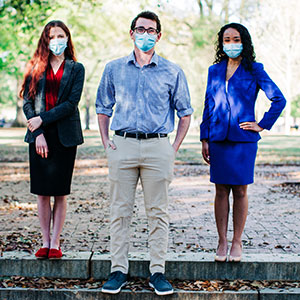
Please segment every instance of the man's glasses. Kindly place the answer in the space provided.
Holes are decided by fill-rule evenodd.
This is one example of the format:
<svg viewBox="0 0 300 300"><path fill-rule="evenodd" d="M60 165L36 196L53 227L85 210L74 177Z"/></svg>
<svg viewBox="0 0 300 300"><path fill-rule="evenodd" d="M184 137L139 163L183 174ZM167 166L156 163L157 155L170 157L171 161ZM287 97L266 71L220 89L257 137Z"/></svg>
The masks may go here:
<svg viewBox="0 0 300 300"><path fill-rule="evenodd" d="M148 34L152 35L156 35L158 32L158 30L154 28L151 27L146 29L147 28L145 28L141 26L142 27L135 27L133 30L137 31L135 32L139 34L143 34L147 31Z"/></svg>

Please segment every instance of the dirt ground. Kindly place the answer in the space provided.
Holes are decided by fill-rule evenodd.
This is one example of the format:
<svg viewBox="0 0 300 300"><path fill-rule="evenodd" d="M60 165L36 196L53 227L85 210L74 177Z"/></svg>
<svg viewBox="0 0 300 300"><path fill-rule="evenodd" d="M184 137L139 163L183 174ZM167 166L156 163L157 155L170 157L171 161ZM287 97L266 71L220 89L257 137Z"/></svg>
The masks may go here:
<svg viewBox="0 0 300 300"><path fill-rule="evenodd" d="M269 165L256 165L255 174L255 184L249 185L249 212L243 239L243 245L244 253L300 253L300 165ZM68 212L62 235L62 251L91 251L109 252L109 187L107 162L102 150L96 145L91 145L87 153L86 148L79 149L73 178L72 193L68 198ZM186 163L177 160L174 169L174 179L170 187L170 218L169 247L168 252L209 252L214 251L217 244L217 234L215 226L213 209L214 185L209 182L209 169L207 165ZM36 197L29 192L29 171L26 151L20 150L25 158L18 162L14 158L15 152L5 154L12 159L0 162L0 245L4 251L21 250L32 252L39 247L41 241L36 203ZM130 251L147 251L148 226L144 208L142 190L139 184L136 196L136 200L130 234ZM232 216L230 216L228 239L232 238Z"/></svg>

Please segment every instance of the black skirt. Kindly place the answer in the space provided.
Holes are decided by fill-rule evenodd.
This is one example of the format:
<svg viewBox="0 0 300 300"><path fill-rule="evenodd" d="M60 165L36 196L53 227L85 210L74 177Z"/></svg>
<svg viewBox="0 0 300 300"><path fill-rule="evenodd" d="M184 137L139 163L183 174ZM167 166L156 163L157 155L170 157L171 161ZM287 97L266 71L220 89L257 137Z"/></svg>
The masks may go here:
<svg viewBox="0 0 300 300"><path fill-rule="evenodd" d="M29 150L30 174L31 184L31 193L44 196L61 196L70 194L70 190L77 148L77 146L69 147L64 147L59 140L56 124L53 124L44 128L44 135L48 146L49 152L47 158L43 158L36 153L35 143L29 143Z"/></svg>

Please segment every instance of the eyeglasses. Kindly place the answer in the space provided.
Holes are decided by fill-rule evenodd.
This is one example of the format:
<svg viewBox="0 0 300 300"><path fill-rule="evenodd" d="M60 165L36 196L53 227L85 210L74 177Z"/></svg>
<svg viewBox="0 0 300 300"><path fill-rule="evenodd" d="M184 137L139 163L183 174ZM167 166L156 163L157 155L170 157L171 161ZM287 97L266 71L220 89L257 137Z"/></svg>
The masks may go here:
<svg viewBox="0 0 300 300"><path fill-rule="evenodd" d="M147 28L145 28L141 26L142 27L135 27L133 30L137 31L135 32L139 34L143 34L147 31L148 34L152 35L156 35L158 32L158 30L154 28L151 27L146 29Z"/></svg>

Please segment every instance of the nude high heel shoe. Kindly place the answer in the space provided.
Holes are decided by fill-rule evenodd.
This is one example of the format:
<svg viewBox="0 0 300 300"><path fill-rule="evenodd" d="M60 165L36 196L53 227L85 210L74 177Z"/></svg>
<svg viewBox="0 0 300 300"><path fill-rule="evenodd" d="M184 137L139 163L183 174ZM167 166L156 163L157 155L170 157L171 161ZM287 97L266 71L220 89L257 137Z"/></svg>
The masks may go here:
<svg viewBox="0 0 300 300"><path fill-rule="evenodd" d="M217 254L219 246L218 246L214 260L217 262L226 262L227 258L227 254L228 248L226 251L226 255L219 255Z"/></svg>
<svg viewBox="0 0 300 300"><path fill-rule="evenodd" d="M229 262L240 262L242 258L242 244L240 244L241 252L241 254L237 256L231 255L230 253L229 258ZM231 254L231 251L230 252Z"/></svg>

